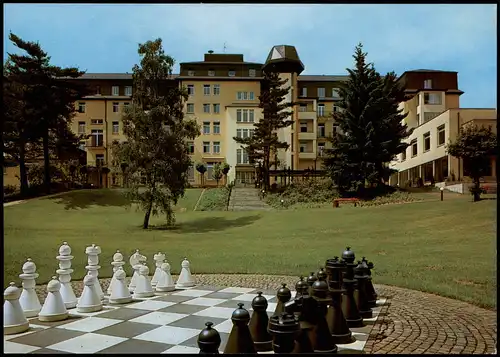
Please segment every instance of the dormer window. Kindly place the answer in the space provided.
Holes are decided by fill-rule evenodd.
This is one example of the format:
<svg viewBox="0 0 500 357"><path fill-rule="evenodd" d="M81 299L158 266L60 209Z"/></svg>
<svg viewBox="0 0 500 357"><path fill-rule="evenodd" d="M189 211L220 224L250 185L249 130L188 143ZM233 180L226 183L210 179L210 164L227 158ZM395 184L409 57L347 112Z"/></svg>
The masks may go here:
<svg viewBox="0 0 500 357"><path fill-rule="evenodd" d="M188 76L194 76L195 75L195 71L193 70L188 70Z"/></svg>
<svg viewBox="0 0 500 357"><path fill-rule="evenodd" d="M112 86L112 95L115 96L119 96L119 86Z"/></svg>
<svg viewBox="0 0 500 357"><path fill-rule="evenodd" d="M215 76L215 71L213 70L208 70L208 76Z"/></svg>
<svg viewBox="0 0 500 357"><path fill-rule="evenodd" d="M432 89L432 80L430 79L426 79L428 80L424 80L424 89Z"/></svg>
<svg viewBox="0 0 500 357"><path fill-rule="evenodd" d="M96 86L96 95L101 95L101 88L98 84L98 86Z"/></svg>
<svg viewBox="0 0 500 357"><path fill-rule="evenodd" d="M231 77L235 77L236 73L234 70L229 70L228 72L228 76Z"/></svg>
<svg viewBox="0 0 500 357"><path fill-rule="evenodd" d="M249 76L251 77L255 77L256 75L256 70L254 69L249 69Z"/></svg>

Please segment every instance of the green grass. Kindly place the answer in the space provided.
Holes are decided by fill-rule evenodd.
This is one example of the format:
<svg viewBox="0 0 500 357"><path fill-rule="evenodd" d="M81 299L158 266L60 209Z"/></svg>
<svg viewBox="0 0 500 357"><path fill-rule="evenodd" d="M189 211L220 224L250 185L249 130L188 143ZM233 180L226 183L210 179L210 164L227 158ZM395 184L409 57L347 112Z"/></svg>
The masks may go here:
<svg viewBox="0 0 500 357"><path fill-rule="evenodd" d="M444 202L439 202L439 194L421 194L422 202L372 207L355 207L343 205L338 210L330 207L262 212L206 212L178 211L177 216L178 227L172 231L159 228L165 222L163 217L152 218L152 229L145 231L141 229L142 213L126 208L126 203L113 191L73 192L60 197L36 199L26 203L5 207L4 272L4 285L11 281L20 282L21 267L27 257L34 259L40 274L39 283L48 281L57 268L57 250L63 241L67 241L73 249L74 280L83 278L86 259L84 248L94 242L102 247L100 277L110 277L112 256L117 248L126 254L126 261L136 248L146 255L151 265L154 252L165 251L175 273L179 271L181 259L185 256L191 260L193 273L225 273L306 274L317 269L328 258L341 254L346 245L350 245L359 259L364 256L375 263L374 282L416 289L456 298L486 307L496 307L496 200L486 200L471 204L469 196L447 194ZM196 191L188 191L185 202L195 202ZM127 263L126 268L130 274L130 267Z"/></svg>
<svg viewBox="0 0 500 357"><path fill-rule="evenodd" d="M227 207L230 191L227 187L220 187L218 188L214 188L206 189L200 199L200 201L195 211L226 211Z"/></svg>

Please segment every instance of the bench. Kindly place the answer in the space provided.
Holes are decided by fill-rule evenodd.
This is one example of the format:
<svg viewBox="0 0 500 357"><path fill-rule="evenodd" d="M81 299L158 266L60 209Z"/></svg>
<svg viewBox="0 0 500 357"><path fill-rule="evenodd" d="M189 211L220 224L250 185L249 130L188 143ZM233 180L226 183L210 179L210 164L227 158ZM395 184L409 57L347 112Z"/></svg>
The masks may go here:
<svg viewBox="0 0 500 357"><path fill-rule="evenodd" d="M338 205L342 202L343 203L353 203L355 207L356 207L360 200L356 198L338 198L333 200L333 207L336 208L340 206Z"/></svg>

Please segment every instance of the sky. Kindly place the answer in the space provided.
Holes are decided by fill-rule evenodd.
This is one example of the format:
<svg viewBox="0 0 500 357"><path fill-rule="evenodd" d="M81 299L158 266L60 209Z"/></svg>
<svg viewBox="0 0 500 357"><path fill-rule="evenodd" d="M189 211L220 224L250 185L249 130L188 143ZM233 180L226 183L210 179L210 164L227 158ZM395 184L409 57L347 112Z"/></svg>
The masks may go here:
<svg viewBox="0 0 500 357"><path fill-rule="evenodd" d="M496 108L497 88L497 26L496 5L474 4L421 4L417 5L347 4L282 4L278 5L238 4L227 5L203 4L4 4L4 55L19 52L7 39L10 31L27 41L38 41L51 58L53 64L61 66L75 66L90 73L103 72L115 73L132 72L133 65L139 62L138 44L161 37L166 54L173 56L177 63L173 73L179 73L179 62L202 61L207 50L243 54L246 61L263 63L272 47L285 44L295 46L305 67L303 74L322 74L333 75L346 74L346 68L354 66L352 55L356 45L361 41L370 61L381 74L394 70L399 75L409 69L431 69L455 71L459 73L459 88L465 92L461 97L461 108Z"/></svg>

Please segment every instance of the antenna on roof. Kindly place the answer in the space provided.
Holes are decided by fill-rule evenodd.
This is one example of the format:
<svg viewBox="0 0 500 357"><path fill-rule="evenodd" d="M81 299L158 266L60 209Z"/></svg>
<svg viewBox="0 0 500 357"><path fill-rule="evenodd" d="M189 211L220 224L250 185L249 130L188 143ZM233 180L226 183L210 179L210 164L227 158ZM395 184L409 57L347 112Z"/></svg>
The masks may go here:
<svg viewBox="0 0 500 357"><path fill-rule="evenodd" d="M226 42L224 42L223 50L224 54L226 51L227 46L226 48Z"/></svg>

